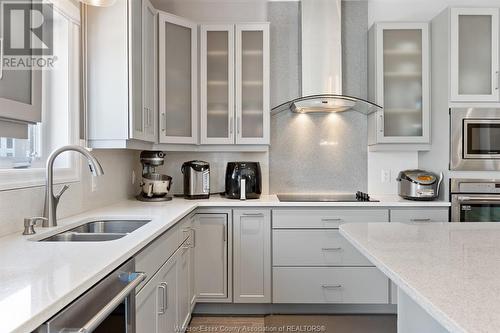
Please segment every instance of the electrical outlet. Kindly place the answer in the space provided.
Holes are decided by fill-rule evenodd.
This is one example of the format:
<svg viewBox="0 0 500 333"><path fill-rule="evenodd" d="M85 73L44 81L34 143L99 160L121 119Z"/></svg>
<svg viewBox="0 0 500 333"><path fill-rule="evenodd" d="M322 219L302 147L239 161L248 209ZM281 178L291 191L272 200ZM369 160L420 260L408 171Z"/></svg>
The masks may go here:
<svg viewBox="0 0 500 333"><path fill-rule="evenodd" d="M387 169L383 169L382 171L381 169L381 182L384 183L390 183L391 181L391 171Z"/></svg>
<svg viewBox="0 0 500 333"><path fill-rule="evenodd" d="M134 169L132 172L132 184L135 185L136 181L136 174Z"/></svg>

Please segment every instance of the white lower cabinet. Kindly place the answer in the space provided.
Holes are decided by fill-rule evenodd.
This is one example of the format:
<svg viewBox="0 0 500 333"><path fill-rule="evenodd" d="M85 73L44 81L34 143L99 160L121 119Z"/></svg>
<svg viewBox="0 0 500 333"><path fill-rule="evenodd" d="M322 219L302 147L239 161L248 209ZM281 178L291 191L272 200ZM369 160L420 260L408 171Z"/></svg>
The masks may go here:
<svg viewBox="0 0 500 333"><path fill-rule="evenodd" d="M273 267L273 303L306 303L323 304L334 303L357 304L388 304L388 280L386 276L374 267Z"/></svg>
<svg viewBox="0 0 500 333"><path fill-rule="evenodd" d="M341 224L355 222L389 222L389 214L387 209L316 209L312 210L294 209L278 209L273 211L273 228L296 229L338 229Z"/></svg>
<svg viewBox="0 0 500 333"><path fill-rule="evenodd" d="M271 303L271 221L270 210L243 210L237 209L233 211L233 269L234 303Z"/></svg>
<svg viewBox="0 0 500 333"><path fill-rule="evenodd" d="M184 332L189 323L196 298L194 294L194 267L193 254L195 247L195 235L192 226L192 216L189 216L155 240L136 256L136 270L145 272L148 276L146 282L136 294L136 331L140 333L144 332L151 333Z"/></svg>
<svg viewBox="0 0 500 333"><path fill-rule="evenodd" d="M449 212L448 208L426 208L424 209L390 209L390 221L393 222L449 222Z"/></svg>
<svg viewBox="0 0 500 333"><path fill-rule="evenodd" d="M232 247L231 242L231 225L230 221L231 211L229 210L223 213L205 213L196 214L194 218L195 242L195 287L198 301L203 302L232 302L231 269L228 267L231 262Z"/></svg>
<svg viewBox="0 0 500 333"><path fill-rule="evenodd" d="M370 209L337 209L273 209L272 249L273 267L272 271L273 303L318 304L389 304L389 279L383 274L342 236L338 229L342 223L375 222L389 222L389 210L384 208Z"/></svg>
<svg viewBox="0 0 500 333"><path fill-rule="evenodd" d="M178 324L177 315L177 251L174 256L170 258L150 280L146 285L136 296L136 332L175 332Z"/></svg>
<svg viewBox="0 0 500 333"><path fill-rule="evenodd" d="M301 231L286 229L275 229L273 232L273 266L371 266L372 264L343 237L337 229L329 229L299 230Z"/></svg>
<svg viewBox="0 0 500 333"><path fill-rule="evenodd" d="M190 302L189 269L189 257L190 245L184 245L180 250L178 258L178 325L179 325L178 329L184 331L189 323L191 309Z"/></svg>

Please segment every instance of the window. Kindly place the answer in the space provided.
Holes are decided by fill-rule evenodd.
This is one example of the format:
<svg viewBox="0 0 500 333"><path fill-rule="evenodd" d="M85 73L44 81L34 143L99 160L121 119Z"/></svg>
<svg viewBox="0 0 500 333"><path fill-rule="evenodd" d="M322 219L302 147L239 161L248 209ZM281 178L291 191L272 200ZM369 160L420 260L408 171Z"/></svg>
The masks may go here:
<svg viewBox="0 0 500 333"><path fill-rule="evenodd" d="M28 139L0 138L0 169L21 169L37 167L41 167L39 162L41 162L40 155L39 145L37 145L40 137L40 125L28 125Z"/></svg>
<svg viewBox="0 0 500 333"><path fill-rule="evenodd" d="M53 0L53 55L56 59L51 68L41 69L41 84L38 88L33 85L33 79L26 81L25 88L30 92L33 88L41 90L41 122L29 125L22 131L22 135L14 136L1 135L7 132L0 125L0 190L23 187L40 185L44 183L44 167L48 156L52 150L63 145L79 143L80 74L80 21L79 7L68 1ZM64 182L75 181L79 179L79 159L75 154L65 153L58 157L55 164L55 182ZM9 75L6 69L0 83L0 100L10 98L6 92L13 90L12 85L23 87L18 80L9 81ZM2 115L2 102L0 101L0 120Z"/></svg>

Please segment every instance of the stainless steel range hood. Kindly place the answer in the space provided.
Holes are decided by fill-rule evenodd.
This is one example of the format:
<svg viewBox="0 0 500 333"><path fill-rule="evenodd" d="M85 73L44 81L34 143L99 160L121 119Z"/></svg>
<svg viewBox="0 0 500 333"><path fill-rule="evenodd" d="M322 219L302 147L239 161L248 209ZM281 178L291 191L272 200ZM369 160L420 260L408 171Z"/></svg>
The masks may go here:
<svg viewBox="0 0 500 333"><path fill-rule="evenodd" d="M352 110L367 114L374 112L382 108L380 106L359 98L342 95L342 54L341 31L341 0L301 0L301 32L302 36L301 51L302 71L301 80L302 96L271 109L273 115L288 110L298 113L322 113L341 112Z"/></svg>

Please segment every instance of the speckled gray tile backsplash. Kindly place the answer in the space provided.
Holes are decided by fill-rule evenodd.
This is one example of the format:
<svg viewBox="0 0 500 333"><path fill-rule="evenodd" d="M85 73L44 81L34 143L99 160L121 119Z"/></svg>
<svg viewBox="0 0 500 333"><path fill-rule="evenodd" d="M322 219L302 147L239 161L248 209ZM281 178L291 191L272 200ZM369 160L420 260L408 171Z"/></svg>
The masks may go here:
<svg viewBox="0 0 500 333"><path fill-rule="evenodd" d="M349 112L327 115L300 115L284 112L271 118L271 145L269 157L270 173L270 193L297 192L352 192L358 190L367 191L367 117L357 112ZM268 9L269 20L271 25L271 99L273 107L294 97L298 97L300 82L300 7L298 2L270 2ZM367 52L368 10L366 1L342 1L343 65L343 94L366 98L367 92Z"/></svg>

